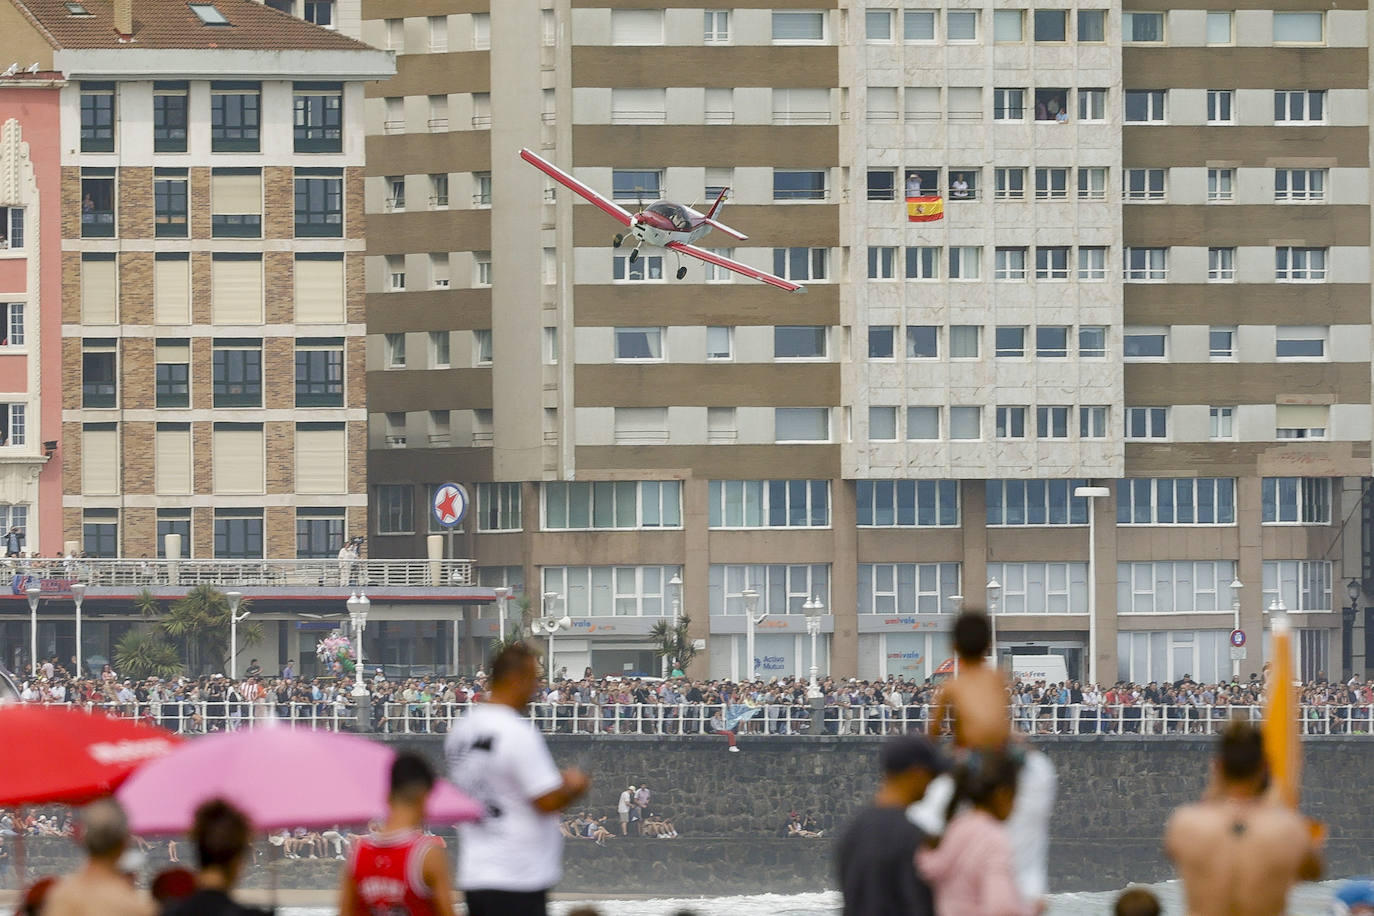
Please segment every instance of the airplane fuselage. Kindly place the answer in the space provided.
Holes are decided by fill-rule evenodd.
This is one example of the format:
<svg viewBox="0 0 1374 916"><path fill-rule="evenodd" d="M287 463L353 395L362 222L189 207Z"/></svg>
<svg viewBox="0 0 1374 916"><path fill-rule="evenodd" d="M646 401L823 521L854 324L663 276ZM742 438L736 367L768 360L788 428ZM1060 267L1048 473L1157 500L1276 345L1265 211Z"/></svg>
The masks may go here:
<svg viewBox="0 0 1374 916"><path fill-rule="evenodd" d="M633 216L630 232L637 239L652 246L663 247L673 242L691 244L709 233L713 227L705 221L703 216L690 208L665 201L660 201ZM685 222L685 226L675 225L674 220L663 212L656 211L676 211L678 222Z"/></svg>

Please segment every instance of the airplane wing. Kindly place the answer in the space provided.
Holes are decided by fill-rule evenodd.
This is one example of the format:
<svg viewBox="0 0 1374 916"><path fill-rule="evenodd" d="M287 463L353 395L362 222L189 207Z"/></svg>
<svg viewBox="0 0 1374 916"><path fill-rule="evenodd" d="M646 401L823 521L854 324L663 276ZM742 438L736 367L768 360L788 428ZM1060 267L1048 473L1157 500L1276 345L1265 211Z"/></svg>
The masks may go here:
<svg viewBox="0 0 1374 916"><path fill-rule="evenodd" d="M748 236L716 220L706 216L703 221L716 229L734 237L740 240L747 240Z"/></svg>
<svg viewBox="0 0 1374 916"><path fill-rule="evenodd" d="M632 213L597 192L528 149L521 149L520 157L543 172L550 177L582 197L628 228L632 222Z"/></svg>
<svg viewBox="0 0 1374 916"><path fill-rule="evenodd" d="M694 246L678 242L671 242L664 247L718 266L790 292L807 292L804 287L737 261Z"/></svg>

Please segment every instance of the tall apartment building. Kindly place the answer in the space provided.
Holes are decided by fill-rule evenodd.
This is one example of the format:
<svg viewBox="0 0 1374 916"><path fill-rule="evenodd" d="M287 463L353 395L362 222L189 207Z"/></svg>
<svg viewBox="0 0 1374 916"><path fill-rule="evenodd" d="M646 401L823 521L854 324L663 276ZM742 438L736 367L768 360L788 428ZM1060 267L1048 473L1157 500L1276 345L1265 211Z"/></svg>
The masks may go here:
<svg viewBox="0 0 1374 916"><path fill-rule="evenodd" d="M947 656L953 607L993 605L1001 654L1063 653L1073 673L1106 681L1229 677L1228 634L1238 623L1251 637L1240 673L1260 670L1269 608L1278 601L1296 616L1304 675L1364 669L1363 627L1342 626L1341 606L1361 601L1360 509L1371 468L1367 10L1302 2L1276 10L1147 9L1084 1L1037 6L797 0L691 8L658 0L540 4L392 3L364 7L363 39L398 53L397 77L368 90L368 417L374 555L412 555L427 533L432 485L458 479L475 491L467 543L486 585L512 585L576 623L556 651L569 671L656 670L647 635L652 623L682 611L704 650L695 670L717 676L808 674L928 677ZM526 145L632 208L661 196L692 203L733 188L725 219L751 238L707 237L742 260L808 283L810 295L796 297L695 264L676 283L674 255L652 251L635 263L611 245L613 222L517 160ZM908 223L904 195L943 195L943 220ZM745 656L747 591L763 610L752 663ZM814 661L804 605L824 608Z"/></svg>
<svg viewBox="0 0 1374 916"><path fill-rule="evenodd" d="M168 534L181 534L183 557L240 559L334 556L344 536L366 531L363 296L362 83L392 74L391 56L341 35L244 0L199 3L11 0L0 7L4 27L25 57L60 71L68 81L60 91L61 241L63 540L94 557L160 557Z"/></svg>

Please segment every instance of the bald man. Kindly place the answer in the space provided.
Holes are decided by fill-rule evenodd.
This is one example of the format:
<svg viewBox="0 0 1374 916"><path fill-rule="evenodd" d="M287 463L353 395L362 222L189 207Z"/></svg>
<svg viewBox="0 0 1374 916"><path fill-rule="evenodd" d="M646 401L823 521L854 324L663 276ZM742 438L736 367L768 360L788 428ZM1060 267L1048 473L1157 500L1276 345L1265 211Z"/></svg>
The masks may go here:
<svg viewBox="0 0 1374 916"><path fill-rule="evenodd" d="M128 823L122 808L114 800L106 799L91 804L81 811L76 833L87 854L87 862L80 870L59 882L47 897L42 916L157 916L157 907L152 898L145 893L135 890L126 876L119 871L117 864L129 841Z"/></svg>

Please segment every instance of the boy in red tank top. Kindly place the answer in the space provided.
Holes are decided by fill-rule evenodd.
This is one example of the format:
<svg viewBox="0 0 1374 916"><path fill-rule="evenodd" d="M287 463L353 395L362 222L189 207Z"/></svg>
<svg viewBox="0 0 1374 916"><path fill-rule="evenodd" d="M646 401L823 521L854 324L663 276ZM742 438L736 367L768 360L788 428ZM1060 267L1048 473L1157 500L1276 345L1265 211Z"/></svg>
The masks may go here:
<svg viewBox="0 0 1374 916"><path fill-rule="evenodd" d="M340 916L453 916L455 906L442 841L422 832L425 802L434 784L434 773L424 758L412 753L400 753L394 762L391 771L387 818L383 829L358 843L352 851L340 885Z"/></svg>

